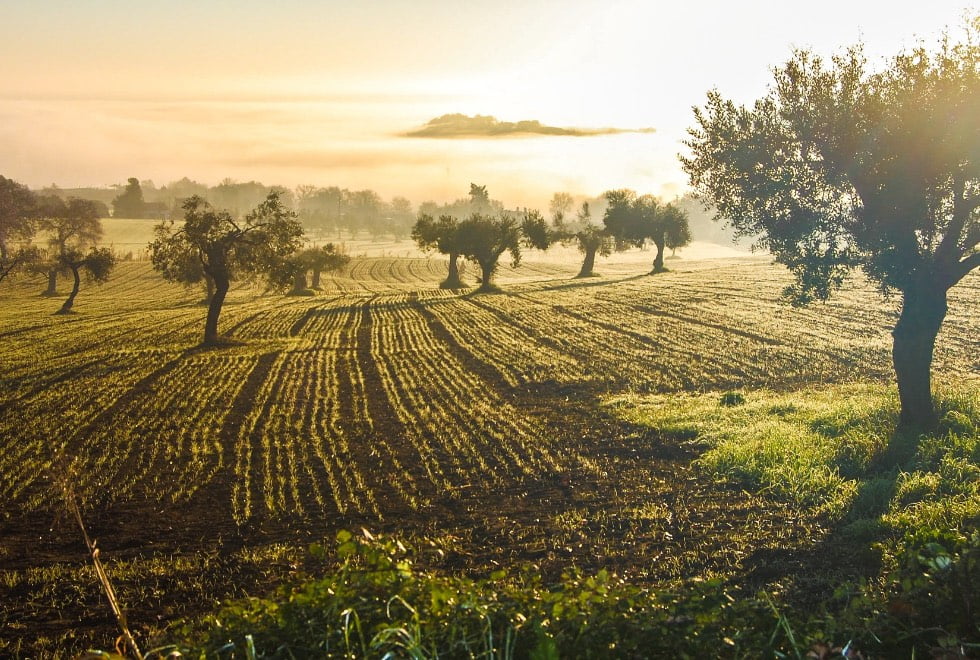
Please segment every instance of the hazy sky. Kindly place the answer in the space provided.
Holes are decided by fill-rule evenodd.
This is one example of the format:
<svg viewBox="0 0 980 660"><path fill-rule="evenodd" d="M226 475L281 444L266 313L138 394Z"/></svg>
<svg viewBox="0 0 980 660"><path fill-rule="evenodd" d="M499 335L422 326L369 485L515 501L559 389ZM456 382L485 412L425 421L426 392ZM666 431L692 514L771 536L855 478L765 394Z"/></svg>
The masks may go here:
<svg viewBox="0 0 980 660"><path fill-rule="evenodd" d="M56 182L62 186L119 184L132 175L162 184L186 175L211 185L226 177L292 186L301 183L375 189L385 197L400 194L416 202L464 197L471 181L487 185L492 196L508 204L540 206L558 189L591 196L617 186L671 196L686 184L675 158L692 118L691 106L703 103L707 89L717 87L726 95L747 103L765 92L770 68L788 59L793 47L811 47L826 55L862 39L872 60L915 44L918 36L932 43L945 26L956 32L968 5L963 0L908 3L858 0L813 2L655 2L639 0L508 0L264 1L253 0L0 0L0 173L34 187ZM502 121L537 120L550 126L597 128L656 128L656 132L579 137L538 136L455 139L402 137L435 117L450 113L493 115Z"/></svg>

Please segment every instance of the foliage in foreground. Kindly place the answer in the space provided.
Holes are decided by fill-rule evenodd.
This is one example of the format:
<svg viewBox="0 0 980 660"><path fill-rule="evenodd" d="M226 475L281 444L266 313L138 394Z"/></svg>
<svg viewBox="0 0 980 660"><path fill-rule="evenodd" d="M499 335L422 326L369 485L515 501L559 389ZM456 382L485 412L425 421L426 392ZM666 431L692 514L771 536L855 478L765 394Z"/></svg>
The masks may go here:
<svg viewBox="0 0 980 660"><path fill-rule="evenodd" d="M340 567L326 577L283 588L269 598L253 598L228 604L217 615L183 631L193 642L193 652L218 657L354 657L471 658L646 657L672 654L677 657L744 656L800 651L787 621L766 600L734 600L720 580L696 582L680 591L654 591L634 586L602 570L593 577L569 570L557 584L545 584L534 565L525 565L518 572L498 571L486 578L450 577L417 569L414 559L419 556L396 540L341 531L337 536ZM324 553L323 547L313 546L313 553Z"/></svg>
<svg viewBox="0 0 980 660"><path fill-rule="evenodd" d="M874 644L893 651L919 646L931 649L947 647L980 651L980 518L980 388L965 386L936 400L941 420L938 430L925 435L898 428L899 410L893 390L877 386L853 385L782 394L768 392L711 394L688 397L622 397L609 403L621 416L656 429L663 437L694 443L705 451L696 462L703 475L743 488L767 491L793 505L821 513L837 527L832 541L862 551L872 547L881 557L882 575L850 591L851 602L839 621L865 629Z"/></svg>

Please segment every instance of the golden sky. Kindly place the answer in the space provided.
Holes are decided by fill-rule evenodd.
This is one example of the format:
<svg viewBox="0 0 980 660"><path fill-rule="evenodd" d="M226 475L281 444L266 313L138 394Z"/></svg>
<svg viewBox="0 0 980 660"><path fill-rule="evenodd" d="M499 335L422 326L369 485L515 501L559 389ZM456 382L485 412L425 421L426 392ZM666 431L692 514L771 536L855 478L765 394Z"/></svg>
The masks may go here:
<svg viewBox="0 0 980 660"><path fill-rule="evenodd" d="M0 174L36 187L55 182L62 186L119 184L132 175L161 184L186 176L211 184L227 177L293 186L303 183L374 189L386 197L402 195L416 202L464 197L471 181L487 185L492 196L510 206L543 206L555 190L591 196L620 186L672 197L686 185L675 158L692 120L691 106L701 103L712 86L745 103L764 93L770 68L788 59L793 47L811 47L826 55L862 39L872 60L959 27L966 6L961 0L915 3L830 0L823 2L708 2L485 0L281 1L229 0L0 0ZM657 132L574 137L547 135L453 139L404 137L433 118L450 113L492 115L502 121L536 120L550 127L653 129Z"/></svg>

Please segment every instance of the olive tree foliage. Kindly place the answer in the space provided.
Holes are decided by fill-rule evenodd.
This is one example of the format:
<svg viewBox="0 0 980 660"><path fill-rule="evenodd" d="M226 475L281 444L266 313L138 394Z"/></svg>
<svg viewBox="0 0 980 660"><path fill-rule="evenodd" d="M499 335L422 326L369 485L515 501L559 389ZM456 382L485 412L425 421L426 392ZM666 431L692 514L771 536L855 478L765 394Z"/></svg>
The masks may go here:
<svg viewBox="0 0 980 660"><path fill-rule="evenodd" d="M37 248L27 243L34 235L37 229L36 216L36 201L34 196L26 186L0 175L0 281L17 271L36 262L41 257ZM20 245L15 245L16 242L24 242Z"/></svg>
<svg viewBox="0 0 980 660"><path fill-rule="evenodd" d="M461 279L458 260L462 253L458 233L459 221L451 215L440 215L436 221L431 214L420 213L415 224L412 229L411 236L421 250L434 250L449 257L448 277L440 284L440 288L449 289L460 289L465 287Z"/></svg>
<svg viewBox="0 0 980 660"><path fill-rule="evenodd" d="M651 195L638 196L634 191L626 189L608 191L605 196L609 203L603 219L606 231L615 239L619 247L630 246L642 247L648 239L655 245L656 249L652 273L664 272L664 248L669 246L674 249L687 245L691 238L686 211L672 203L664 204Z"/></svg>
<svg viewBox="0 0 980 660"><path fill-rule="evenodd" d="M521 241L522 235L521 226L516 219L506 214L490 215L475 213L459 223L456 232L460 254L478 265L481 271L481 283L478 292L489 292L497 289L492 282L493 275L497 271L499 259L506 251L511 254L513 267L519 265L521 257Z"/></svg>
<svg viewBox="0 0 980 660"><path fill-rule="evenodd" d="M270 274L269 283L274 288L283 290L288 289L288 295L313 295L314 291L320 289L320 281L322 273L341 269L349 263L351 257L341 252L332 242L323 246L311 247L299 250L282 261L279 269ZM307 273L311 273L312 280L308 284Z"/></svg>
<svg viewBox="0 0 980 660"><path fill-rule="evenodd" d="M34 268L47 275L47 286L43 296L57 296L57 275L73 272L68 264L70 260L79 260L86 248L95 246L102 237L103 233L98 203L90 200L70 198L66 201L54 196L46 196L38 199L37 213L38 217L38 228L47 234L47 241L49 248L45 257L35 264ZM71 259L67 258L72 253Z"/></svg>
<svg viewBox="0 0 980 660"><path fill-rule="evenodd" d="M58 265L63 269L71 273L73 277L73 287L68 297L56 314L67 314L71 313L75 299L79 292L81 281L81 273L85 274L87 279L100 284L106 282L116 262L115 256L109 248L102 248L92 247L88 252L75 248L70 248L59 254L57 258Z"/></svg>
<svg viewBox="0 0 980 660"><path fill-rule="evenodd" d="M567 245L574 244L583 255L583 261L579 273L574 277L579 278L593 277L597 274L594 271L596 256L609 256L612 252L615 245L613 238L605 228L594 224L589 203L584 201L581 206L576 212L575 222L564 222L564 212L560 214L554 214L556 230L558 240ZM557 193L553 202L559 197Z"/></svg>
<svg viewBox="0 0 980 660"><path fill-rule="evenodd" d="M247 280L262 276L272 281L282 271L284 262L300 247L303 231L293 212L284 206L277 191L269 192L266 199L239 221L233 218L229 212L214 209L207 201L195 195L183 203L184 221L178 226L172 221L159 224L155 229L155 239L149 246L152 264L168 280L178 282L199 282L202 276L209 276L214 282L214 292L209 303L203 343L207 345L219 344L218 319L232 279Z"/></svg>
<svg viewBox="0 0 980 660"><path fill-rule="evenodd" d="M796 279L785 295L798 304L826 299L857 266L885 290L897 290L902 296L902 310L893 331L893 359L901 402L902 424L932 427L937 421L931 394L931 366L935 341L947 312L947 291L980 265L980 37L980 17L975 17L960 44L945 38L933 51L922 45L891 58L881 70L871 71L859 45L827 61L810 52L800 51L775 72L770 91L750 107L739 106L710 91L705 107L695 109L696 126L690 130L690 155L681 160L698 195L743 235L759 234L758 243L792 271Z"/></svg>

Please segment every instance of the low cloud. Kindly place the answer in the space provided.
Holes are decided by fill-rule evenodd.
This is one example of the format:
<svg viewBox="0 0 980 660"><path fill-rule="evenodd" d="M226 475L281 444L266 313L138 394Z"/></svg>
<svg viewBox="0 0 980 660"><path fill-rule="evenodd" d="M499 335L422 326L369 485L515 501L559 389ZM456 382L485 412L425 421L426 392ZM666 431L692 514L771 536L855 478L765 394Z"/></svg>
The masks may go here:
<svg viewBox="0 0 980 660"><path fill-rule="evenodd" d="M627 129L623 128L582 128L547 126L536 120L524 120L516 122L501 121L492 116L477 115L471 116L457 113L440 116L429 121L422 128L401 134L405 137L438 138L490 138L535 135L550 136L583 137L631 133L653 133L656 129L650 128Z"/></svg>

